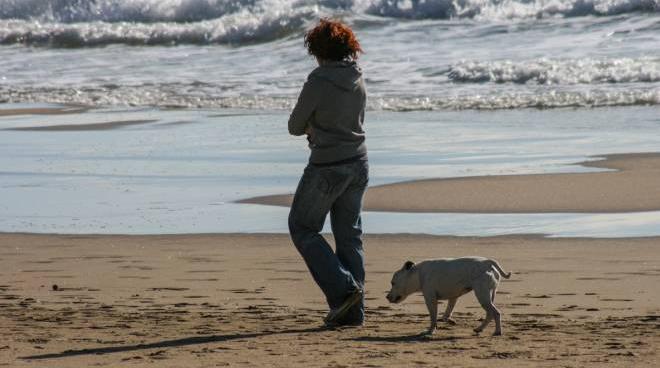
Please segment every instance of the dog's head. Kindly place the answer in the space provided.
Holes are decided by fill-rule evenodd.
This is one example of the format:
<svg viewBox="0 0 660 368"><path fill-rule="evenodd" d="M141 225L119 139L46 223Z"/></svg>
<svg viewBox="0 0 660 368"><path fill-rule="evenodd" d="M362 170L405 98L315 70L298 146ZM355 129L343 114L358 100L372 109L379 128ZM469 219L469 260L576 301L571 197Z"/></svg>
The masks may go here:
<svg viewBox="0 0 660 368"><path fill-rule="evenodd" d="M411 261L406 261L402 268L396 271L393 276L391 283L392 286L386 297L389 302L394 303L398 303L404 300L407 296L416 291L415 285L418 285L418 275L416 274L415 263Z"/></svg>

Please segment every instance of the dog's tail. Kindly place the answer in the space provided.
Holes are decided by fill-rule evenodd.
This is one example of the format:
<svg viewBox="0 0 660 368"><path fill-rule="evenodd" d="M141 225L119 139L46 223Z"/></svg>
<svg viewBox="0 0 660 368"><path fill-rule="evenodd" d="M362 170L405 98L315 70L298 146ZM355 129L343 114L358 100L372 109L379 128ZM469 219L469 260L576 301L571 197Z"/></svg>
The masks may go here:
<svg viewBox="0 0 660 368"><path fill-rule="evenodd" d="M492 268L494 268L500 275L506 279L509 279L511 275L511 272L507 273L505 272L497 262L498 261L493 260L489 260L489 262Z"/></svg>

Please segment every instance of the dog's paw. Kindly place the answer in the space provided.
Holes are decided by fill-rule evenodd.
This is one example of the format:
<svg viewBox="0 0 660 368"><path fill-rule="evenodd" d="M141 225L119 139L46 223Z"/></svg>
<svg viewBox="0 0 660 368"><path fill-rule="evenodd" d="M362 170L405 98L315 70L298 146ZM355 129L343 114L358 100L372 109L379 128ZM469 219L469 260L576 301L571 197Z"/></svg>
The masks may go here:
<svg viewBox="0 0 660 368"><path fill-rule="evenodd" d="M493 336L502 336L502 332L501 330L499 331L495 331L493 334Z"/></svg>
<svg viewBox="0 0 660 368"><path fill-rule="evenodd" d="M474 327L473 332L478 335L479 334L483 331L483 330L479 328L475 328Z"/></svg>

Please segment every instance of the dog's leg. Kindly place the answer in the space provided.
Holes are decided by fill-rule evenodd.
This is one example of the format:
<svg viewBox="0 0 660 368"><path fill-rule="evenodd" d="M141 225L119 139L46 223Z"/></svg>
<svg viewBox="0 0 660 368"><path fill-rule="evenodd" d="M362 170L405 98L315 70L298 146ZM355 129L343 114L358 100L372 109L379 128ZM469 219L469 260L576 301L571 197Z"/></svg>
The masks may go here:
<svg viewBox="0 0 660 368"><path fill-rule="evenodd" d="M426 334L431 335L434 333L437 325L437 297L434 290L423 290L424 299L430 316L430 326Z"/></svg>
<svg viewBox="0 0 660 368"><path fill-rule="evenodd" d="M475 333L479 333L495 318L496 328L494 334L497 336L502 334L501 325L501 315L498 309L494 305L492 301L493 289L496 283L493 279L491 275L488 273L475 280L473 288L476 296L479 302L486 312L486 317L480 326L474 329Z"/></svg>
<svg viewBox="0 0 660 368"><path fill-rule="evenodd" d="M501 321L501 314L494 304L496 294L499 281L499 275L496 275L494 281L492 285L491 298L491 305L494 311L493 313L496 325L496 330L495 328L494 336L502 336Z"/></svg>
<svg viewBox="0 0 660 368"><path fill-rule="evenodd" d="M502 334L501 321L501 314L497 308L493 305L492 306L493 310L494 308L494 312L493 312L496 325L496 328L493 334L495 336L501 336Z"/></svg>
<svg viewBox="0 0 660 368"><path fill-rule="evenodd" d="M481 333L486 326L490 323L493 318L492 311L490 307L489 308L490 301L484 303L481 299L485 298L484 297L480 297L476 287L474 290L478 300L486 312L486 315L483 321L478 327L474 329L474 332L479 333ZM489 301L490 299L490 294L487 290L485 299L486 297Z"/></svg>
<svg viewBox="0 0 660 368"><path fill-rule="evenodd" d="M448 300L446 309L441 319L444 322L446 322L450 324L455 325L456 323L451 317L454 308L458 298L453 298Z"/></svg>
<svg viewBox="0 0 660 368"><path fill-rule="evenodd" d="M491 293L491 302L494 303L496 294L497 288L499 284L500 278L500 274L497 272L496 271L493 275L495 279L494 285L493 285Z"/></svg>

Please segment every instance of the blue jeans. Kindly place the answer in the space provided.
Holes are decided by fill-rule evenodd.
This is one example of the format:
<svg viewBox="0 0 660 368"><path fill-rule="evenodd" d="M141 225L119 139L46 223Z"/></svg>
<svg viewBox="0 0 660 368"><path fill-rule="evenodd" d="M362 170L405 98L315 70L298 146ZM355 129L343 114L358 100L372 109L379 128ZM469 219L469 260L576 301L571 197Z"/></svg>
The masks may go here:
<svg viewBox="0 0 660 368"><path fill-rule="evenodd" d="M369 166L367 161L356 161L332 166L317 166L310 164L306 167L297 188L289 216L289 229L292 240L304 260L314 279L325 295L329 308L335 308L342 304L350 292L358 287L363 288L365 279L361 216L362 200L367 187ZM336 253L320 233L329 212L336 248ZM364 318L364 300L347 313L345 322L361 322Z"/></svg>

